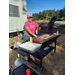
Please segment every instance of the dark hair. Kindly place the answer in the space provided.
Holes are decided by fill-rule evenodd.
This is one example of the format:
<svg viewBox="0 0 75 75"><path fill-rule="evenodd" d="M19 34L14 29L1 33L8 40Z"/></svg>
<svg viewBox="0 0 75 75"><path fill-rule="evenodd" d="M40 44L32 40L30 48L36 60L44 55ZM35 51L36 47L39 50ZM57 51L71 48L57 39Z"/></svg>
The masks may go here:
<svg viewBox="0 0 75 75"><path fill-rule="evenodd" d="M51 21L52 21L56 20L56 17L52 17Z"/></svg>

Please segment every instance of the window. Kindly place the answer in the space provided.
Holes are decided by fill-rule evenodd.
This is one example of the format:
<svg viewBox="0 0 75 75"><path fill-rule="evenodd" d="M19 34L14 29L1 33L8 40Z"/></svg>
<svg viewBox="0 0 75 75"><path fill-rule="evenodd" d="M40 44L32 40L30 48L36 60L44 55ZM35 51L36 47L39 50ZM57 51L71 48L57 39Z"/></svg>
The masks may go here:
<svg viewBox="0 0 75 75"><path fill-rule="evenodd" d="M17 6L9 4L9 16L12 17L19 17L19 6Z"/></svg>

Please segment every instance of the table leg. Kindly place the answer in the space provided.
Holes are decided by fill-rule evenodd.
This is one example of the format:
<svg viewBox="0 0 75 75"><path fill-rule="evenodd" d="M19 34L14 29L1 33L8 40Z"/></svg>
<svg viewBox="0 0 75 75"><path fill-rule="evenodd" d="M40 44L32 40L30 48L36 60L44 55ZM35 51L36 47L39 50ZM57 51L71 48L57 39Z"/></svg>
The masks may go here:
<svg viewBox="0 0 75 75"><path fill-rule="evenodd" d="M43 49L41 47L40 52L40 68L42 72L44 68L42 65L42 55L43 55L42 51Z"/></svg>
<svg viewBox="0 0 75 75"><path fill-rule="evenodd" d="M40 49L40 67L42 67L42 49Z"/></svg>
<svg viewBox="0 0 75 75"><path fill-rule="evenodd" d="M54 55L55 57L56 49L56 41L55 39L55 44Z"/></svg>
<svg viewBox="0 0 75 75"><path fill-rule="evenodd" d="M30 62L30 54L28 52L28 62Z"/></svg>

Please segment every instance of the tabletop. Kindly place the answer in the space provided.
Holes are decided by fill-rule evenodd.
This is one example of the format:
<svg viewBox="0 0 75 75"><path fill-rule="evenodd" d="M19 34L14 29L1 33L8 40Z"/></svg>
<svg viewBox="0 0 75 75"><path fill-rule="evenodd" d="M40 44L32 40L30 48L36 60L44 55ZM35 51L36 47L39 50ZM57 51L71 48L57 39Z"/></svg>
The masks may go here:
<svg viewBox="0 0 75 75"><path fill-rule="evenodd" d="M33 39L33 42L40 43L41 44L57 36L58 35L54 35L53 33L53 35L45 34L43 35L40 36L40 35L35 39ZM40 41L36 40L36 39L40 39L41 38L44 40Z"/></svg>

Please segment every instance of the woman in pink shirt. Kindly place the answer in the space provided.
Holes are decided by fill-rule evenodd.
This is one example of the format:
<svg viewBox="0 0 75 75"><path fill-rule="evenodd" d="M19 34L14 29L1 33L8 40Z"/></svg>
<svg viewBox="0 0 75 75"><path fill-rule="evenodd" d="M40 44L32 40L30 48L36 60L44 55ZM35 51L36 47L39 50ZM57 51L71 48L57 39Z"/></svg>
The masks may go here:
<svg viewBox="0 0 75 75"><path fill-rule="evenodd" d="M28 14L27 17L28 21L26 21L24 26L25 28L24 39L26 42L28 38L29 39L31 37L36 37L37 39L37 35L36 36L35 33L36 31L36 35L37 33L38 34L39 27L36 22L32 21L32 16L33 18L32 14Z"/></svg>

